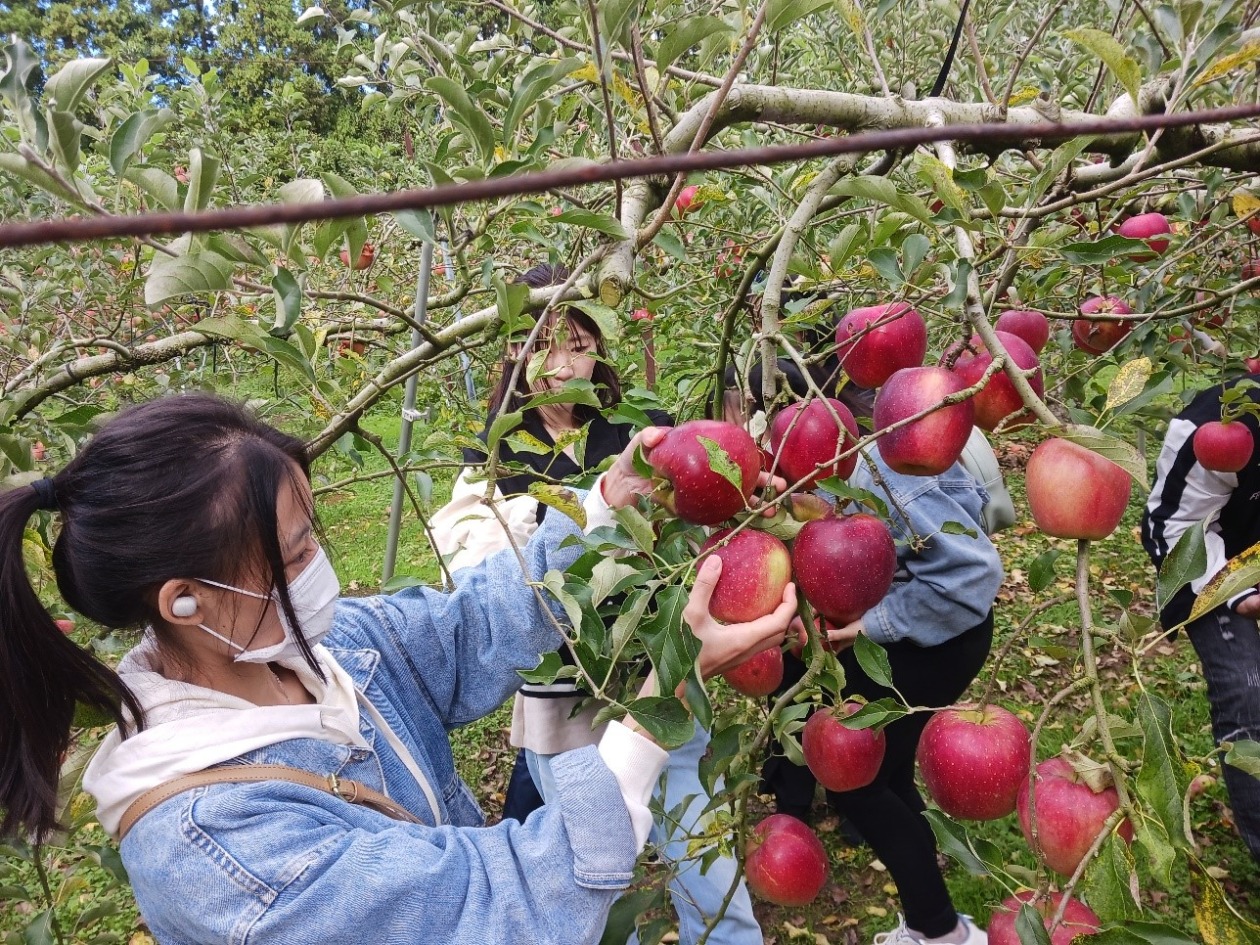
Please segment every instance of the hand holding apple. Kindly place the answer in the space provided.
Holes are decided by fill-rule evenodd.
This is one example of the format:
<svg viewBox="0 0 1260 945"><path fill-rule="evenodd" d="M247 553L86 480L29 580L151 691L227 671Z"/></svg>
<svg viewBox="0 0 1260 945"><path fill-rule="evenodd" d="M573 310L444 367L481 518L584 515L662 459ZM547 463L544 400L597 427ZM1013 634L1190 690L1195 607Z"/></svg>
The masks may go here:
<svg viewBox="0 0 1260 945"><path fill-rule="evenodd" d="M697 573L696 580L683 613L683 618L702 645L699 657L701 675L706 678L736 667L752 656L782 642L796 609L796 586L789 582L784 587L782 601L769 615L745 623L721 624L710 614L710 602L723 569L722 560L712 554L704 560Z"/></svg>
<svg viewBox="0 0 1260 945"><path fill-rule="evenodd" d="M626 447L600 479L597 485L610 508L617 509L634 504L640 495L647 495L652 492L653 484L651 480L640 475L635 469L634 458L636 451L640 449L649 450L658 445L669 431L665 428L648 427L635 434Z"/></svg>

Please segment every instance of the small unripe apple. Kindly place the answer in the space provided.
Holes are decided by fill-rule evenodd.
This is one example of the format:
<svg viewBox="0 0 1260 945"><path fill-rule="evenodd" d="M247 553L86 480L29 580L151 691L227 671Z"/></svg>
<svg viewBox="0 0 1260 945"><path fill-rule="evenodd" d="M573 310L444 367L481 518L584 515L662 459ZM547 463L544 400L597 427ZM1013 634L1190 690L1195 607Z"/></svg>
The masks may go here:
<svg viewBox="0 0 1260 945"><path fill-rule="evenodd" d="M1127 506L1131 490L1131 478L1123 468L1083 446L1061 438L1052 438L1045 441L1034 450L1027 463L1025 484L1028 501L1036 524L1047 535L1063 538L1100 540L1107 537L1118 525Z"/></svg>
<svg viewBox="0 0 1260 945"><path fill-rule="evenodd" d="M932 717L924 728L916 753L920 773L929 794L944 812L955 818L993 821L1015 811L1019 791L1026 786L1032 757L1029 731L1013 713L991 703L982 709L975 706L943 710Z"/></svg>
<svg viewBox="0 0 1260 945"><path fill-rule="evenodd" d="M1211 421L1201 425L1194 434L1192 446L1195 457L1205 469L1223 472L1239 472L1249 463L1254 450L1254 438L1249 428L1240 421Z"/></svg>
<svg viewBox="0 0 1260 945"><path fill-rule="evenodd" d="M828 861L825 848L810 828L801 821L787 814L774 814L761 821L751 832L745 850L745 870L748 888L758 897L781 906L802 907L814 900L826 882L828 871Z"/></svg>
<svg viewBox="0 0 1260 945"><path fill-rule="evenodd" d="M1039 354L1048 341L1050 333L1049 321L1042 312L1031 310L1009 310L999 316L994 326L996 330L1013 334L1023 339L1035 353Z"/></svg>
<svg viewBox="0 0 1260 945"><path fill-rule="evenodd" d="M750 697L759 698L770 695L778 689L784 679L784 663L782 651L776 646L754 655L738 665L722 674L727 683L738 692Z"/></svg>
<svg viewBox="0 0 1260 945"><path fill-rule="evenodd" d="M880 455L890 468L906 475L923 476L938 475L951 467L958 459L971 433L975 414L972 397L957 403L942 407L919 419L882 434L876 442ZM876 396L872 418L876 432L883 431L905 419L941 403L944 398L964 390L967 385L958 375L942 367L921 366L899 370L885 383Z"/></svg>
<svg viewBox="0 0 1260 945"><path fill-rule="evenodd" d="M658 501L684 521L701 525L717 525L745 509L756 486L761 466L761 451L748 433L738 425L724 421L694 420L669 429L662 441L650 452L648 459L664 482L656 491ZM720 456L724 455L734 468L737 485L712 467L706 443Z"/></svg>
<svg viewBox="0 0 1260 945"><path fill-rule="evenodd" d="M709 602L709 613L720 623L730 624L750 622L773 612L783 600L783 593L791 578L791 557L786 545L768 532L746 528L733 534L731 529L719 530L703 543L700 552L701 557L711 554L721 559L723 567Z"/></svg>
<svg viewBox="0 0 1260 945"><path fill-rule="evenodd" d="M1133 323L1127 320L1110 321L1079 319L1073 322L1072 329L1073 342L1077 348L1092 354L1102 354L1108 352L1133 330ZM1111 296L1093 296L1080 305L1081 314L1109 314L1126 315L1132 313L1132 309L1121 299Z"/></svg>
<svg viewBox="0 0 1260 945"><path fill-rule="evenodd" d="M1135 239L1145 240L1153 253L1135 253L1130 258L1136 262L1148 261L1165 252L1169 244L1169 240L1162 237L1172 233L1172 228L1163 213L1153 212L1134 216L1123 221L1118 228L1119 235Z"/></svg>
<svg viewBox="0 0 1260 945"><path fill-rule="evenodd" d="M857 454L853 453L842 459L835 458L853 447L859 435L857 424L849 408L835 398L813 399L808 404L794 403L779 411L771 422L770 435L771 455L777 457L777 468L790 485L808 477L802 488L811 488L820 480L832 477L848 478L856 466Z"/></svg>
<svg viewBox="0 0 1260 945"><path fill-rule="evenodd" d="M796 536L791 553L793 569L800 592L816 611L837 626L847 626L881 601L891 587L897 564L896 546L887 525L876 517L863 513L825 518L807 522Z"/></svg>
<svg viewBox="0 0 1260 945"><path fill-rule="evenodd" d="M1016 929L1017 916L1023 904L1032 901L1035 895L1034 891L1023 891L1003 901L991 916L987 931L989 945L1022 945L1022 941ZM1050 935L1050 945L1070 945L1076 937L1097 934L1101 929L1101 920L1093 911L1073 898L1066 907L1062 921ZM1047 932L1063 898L1063 893L1053 892L1048 899L1041 899L1033 904Z"/></svg>
<svg viewBox="0 0 1260 945"><path fill-rule="evenodd" d="M926 325L921 315L904 302L853 309L842 318L836 329L837 355L844 371L855 384L868 388L878 388L899 369L923 365L927 347Z"/></svg>
<svg viewBox="0 0 1260 945"><path fill-rule="evenodd" d="M845 727L837 716L837 712L850 716L860 708L859 703L847 702L841 710L834 706L822 708L814 712L804 726L801 738L802 752L808 767L820 784L830 791L845 792L869 785L876 777L884 759L886 744L884 733L868 728L858 729Z"/></svg>

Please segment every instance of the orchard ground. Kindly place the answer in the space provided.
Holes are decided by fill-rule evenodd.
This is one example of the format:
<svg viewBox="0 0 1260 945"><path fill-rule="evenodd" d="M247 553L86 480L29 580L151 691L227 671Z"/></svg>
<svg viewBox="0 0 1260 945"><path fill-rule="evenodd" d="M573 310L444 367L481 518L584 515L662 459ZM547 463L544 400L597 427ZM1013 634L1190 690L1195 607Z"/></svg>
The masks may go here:
<svg viewBox="0 0 1260 945"><path fill-rule="evenodd" d="M1070 678L1079 653L1078 616L1071 598L1073 543L1045 537L1033 525L1023 497L1022 469L1037 439L1031 432L993 439L1020 517L1017 525L995 537L1008 574L998 598L995 654L1004 646L1032 606L1057 593L1064 602L1046 611L1009 651L998 673L994 699L1033 726L1044 698ZM888 875L868 849L847 845L819 793L814 825L832 860L830 877L816 901L803 909L756 904L767 943L854 945L895 924L899 901ZM109 872L121 869L103 832L93 825L75 836L74 844L46 860L59 922L68 942L144 944L148 939L129 893ZM384 477L320 496L319 507L331 552L347 594L370 594L379 587L393 481ZM1200 858L1244 917L1260 922L1260 872L1233 829L1224 787L1217 768L1206 771L1214 780L1189 802ZM1100 638L1113 631L1121 600L1132 594L1131 613L1149 615L1154 573L1137 540L1141 503L1136 491L1120 530L1092 549L1091 572ZM1172 706L1174 731L1189 757L1211 750L1205 690L1191 646L1183 639L1156 643L1138 666L1146 685ZM458 769L479 798L491 822L497 820L515 753L507 742L508 706L453 736ZM0 941L5 945L49 941L20 931L41 908L20 893L40 887L34 866L0 846ZM1054 714L1039 736L1038 758L1055 754L1064 743L1077 742L1089 753L1093 747L1086 723L1092 716L1088 693L1080 693ZM945 874L957 907L983 923L1007 892L992 878L973 876L951 859ZM1195 927L1193 878L1183 874L1171 891L1159 891L1142 875L1143 900L1153 914L1193 936ZM991 842L1014 873L1024 869L1031 884L1036 864L1012 815L994 822L967 825L969 836ZM1100 669L1112 712L1131 710L1139 692L1129 667L1103 641L1100 647ZM413 517L405 518L396 573L436 582L438 568ZM1036 595L1029 588L1029 567L1043 552L1061 548L1053 584ZM397 443L398 415L382 408L365 423L389 445ZM434 473L433 506L441 505L449 491L450 469ZM664 882L662 867L645 864L638 883L644 888ZM273 416L280 424L300 427L311 418L284 411ZM764 797L749 805L753 821L773 811ZM386 468L380 455L366 453L362 473ZM969 693L978 697L991 676L992 662ZM86 643L95 635L91 626L79 626L77 640ZM420 446L437 427L415 430ZM1153 459L1159 440L1147 438L1148 458ZM742 698L719 683L722 699ZM78 811L91 802L82 795L73 801ZM1120 739L1120 752L1141 741ZM316 476L333 464L323 461Z"/></svg>

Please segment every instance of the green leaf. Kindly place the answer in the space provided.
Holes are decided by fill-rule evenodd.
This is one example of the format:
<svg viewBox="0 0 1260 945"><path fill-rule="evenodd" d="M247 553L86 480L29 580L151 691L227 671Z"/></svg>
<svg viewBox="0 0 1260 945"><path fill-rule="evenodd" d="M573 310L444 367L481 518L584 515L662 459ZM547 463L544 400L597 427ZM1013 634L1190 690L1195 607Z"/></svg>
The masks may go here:
<svg viewBox="0 0 1260 945"><path fill-rule="evenodd" d="M1233 766L1254 777L1260 778L1260 742L1249 740L1244 740L1235 742L1222 744L1228 746L1224 759L1225 763Z"/></svg>
<svg viewBox="0 0 1260 945"><path fill-rule="evenodd" d="M650 554L653 550L655 543L655 533L651 524L635 506L627 506L613 511L614 517L624 530L629 534L635 545L640 551Z"/></svg>
<svg viewBox="0 0 1260 945"><path fill-rule="evenodd" d="M586 512L576 493L560 484L535 482L530 484L528 492L541 503L557 510L577 523L580 528L585 529L587 522Z"/></svg>
<svg viewBox="0 0 1260 945"><path fill-rule="evenodd" d="M576 208L566 210L551 218L554 222L563 224L586 227L613 237L619 240L629 239L629 235L620 222L610 215Z"/></svg>
<svg viewBox="0 0 1260 945"><path fill-rule="evenodd" d="M1081 46L1103 62L1116 78L1129 95L1136 107L1141 81L1141 69L1138 63L1127 55L1125 51L1111 34L1096 29L1073 29L1063 33L1067 38Z"/></svg>
<svg viewBox="0 0 1260 945"><path fill-rule="evenodd" d="M76 111L88 89L104 75L111 67L113 60L109 58L89 58L71 60L49 78L44 88L44 107L72 114Z"/></svg>
<svg viewBox="0 0 1260 945"><path fill-rule="evenodd" d="M638 629L652 597L651 589L639 589L630 594L622 606L610 630L610 647L613 658L617 658Z"/></svg>
<svg viewBox="0 0 1260 945"><path fill-rule="evenodd" d="M56 945L57 940L53 933L53 915L52 910L45 910L37 915L26 928L21 940L27 945Z"/></svg>
<svg viewBox="0 0 1260 945"><path fill-rule="evenodd" d="M495 292L497 313L510 338L521 328L521 320L520 316L529 300L530 290L527 285L515 283L507 284L499 274L495 273L492 281Z"/></svg>
<svg viewBox="0 0 1260 945"><path fill-rule="evenodd" d="M626 707L634 719L647 730L662 749L671 750L686 744L695 735L695 728L691 716L677 698L671 697L654 696L635 700Z"/></svg>
<svg viewBox="0 0 1260 945"><path fill-rule="evenodd" d="M77 204L81 203L82 199L80 195L66 186L57 178L34 164L29 163L24 157L15 153L0 153L0 172L22 179L39 189Z"/></svg>
<svg viewBox="0 0 1260 945"><path fill-rule="evenodd" d="M536 66L524 75L517 84L503 119L503 141L510 142L514 139L517 126L521 119L528 111L555 83L581 66L582 59L571 57L555 62L549 62Z"/></svg>
<svg viewBox="0 0 1260 945"><path fill-rule="evenodd" d="M1089 938L1090 945L1202 945L1171 926L1159 923L1128 921L1121 927L1113 927Z"/></svg>
<svg viewBox="0 0 1260 945"><path fill-rule="evenodd" d="M1037 557L1029 567L1029 573L1028 582L1030 590L1034 593L1038 593L1046 589L1053 582L1055 575L1054 567L1055 563L1062 553L1060 549L1050 549Z"/></svg>
<svg viewBox="0 0 1260 945"><path fill-rule="evenodd" d="M518 673L526 682L537 685L549 685L554 683L566 664L558 651L552 651L543 655L536 667L531 670L519 670Z"/></svg>
<svg viewBox="0 0 1260 945"><path fill-rule="evenodd" d="M818 487L823 491L849 501L855 502L872 510L880 517L885 519L889 517L888 506L881 496L874 492L851 485L846 481L837 477L830 477L819 482Z"/></svg>
<svg viewBox="0 0 1260 945"><path fill-rule="evenodd" d="M657 611L640 627L640 634L656 669L661 691L671 693L694 671L699 652L699 644L689 626L683 621L682 616L688 597L686 589L678 585L670 585L660 590L656 596Z"/></svg>
<svg viewBox="0 0 1260 945"><path fill-rule="evenodd" d="M427 210L401 210L393 212L393 216L400 228L417 239L430 243L436 243L436 234L432 214Z"/></svg>
<svg viewBox="0 0 1260 945"><path fill-rule="evenodd" d="M908 714L906 708L889 697L872 702L868 702L855 712L842 718L837 716L838 720L847 728L858 729L870 728L879 729Z"/></svg>
<svg viewBox="0 0 1260 945"><path fill-rule="evenodd" d="M706 437L701 436L696 439L705 449L709 467L714 472L718 474L742 494L743 490L742 475L740 468L734 463L727 452L715 441Z"/></svg>
<svg viewBox="0 0 1260 945"><path fill-rule="evenodd" d="M1116 922L1137 917L1140 913L1140 905L1135 901L1133 893L1137 888L1136 865L1127 843L1114 833L1104 843L1099 853L1088 865L1083 880L1083 890L1090 905L1103 920Z"/></svg>
<svg viewBox="0 0 1260 945"><path fill-rule="evenodd" d="M813 12L831 4L831 0L768 0L765 21L766 29L770 32L776 32Z"/></svg>
<svg viewBox="0 0 1260 945"><path fill-rule="evenodd" d="M916 196L898 192L896 185L888 178L876 176L859 176L843 179L830 189L829 194L855 197L885 204L908 214L926 225L935 228L931 214L925 203Z"/></svg>
<svg viewBox="0 0 1260 945"><path fill-rule="evenodd" d="M602 0L597 6L600 23L601 39L608 45L619 45L626 49L630 46L627 27L639 17L639 0Z"/></svg>
<svg viewBox="0 0 1260 945"><path fill-rule="evenodd" d="M365 220L361 216L341 220L347 241L347 251L351 261L357 261L368 238L368 232ZM321 174L320 179L330 195L337 199L345 199L358 196L358 190L346 180L335 173L326 172ZM300 202L315 202L324 197L321 189L318 197ZM310 196L314 196L315 188L310 187Z"/></svg>
<svg viewBox="0 0 1260 945"><path fill-rule="evenodd" d="M277 310L275 322L271 330L272 334L278 337L286 337L301 316L303 295L300 285L288 269L280 267L270 283L272 288Z"/></svg>
<svg viewBox="0 0 1260 945"><path fill-rule="evenodd" d="M892 674L888 654L884 648L863 634L859 634L854 643L853 650L858 663L868 677L878 684L889 689L893 688Z"/></svg>
<svg viewBox="0 0 1260 945"><path fill-rule="evenodd" d="M1144 742L1142 762L1135 779L1136 792L1144 800L1163 826L1172 845L1177 848L1187 849L1192 845L1184 815L1182 800L1185 786L1177 776L1182 767L1172 730L1171 713L1166 702L1146 691L1138 702L1137 719L1142 730Z"/></svg>
<svg viewBox="0 0 1260 945"><path fill-rule="evenodd" d="M732 27L722 19L710 16L699 16L682 20L671 30L665 36L657 46L655 58L657 69L662 73L690 48L710 36L722 32L733 32Z"/></svg>
<svg viewBox="0 0 1260 945"><path fill-rule="evenodd" d="M621 896L612 905L599 945L626 945L631 934L635 931L637 918L663 907L665 884L659 884L651 888L637 890Z"/></svg>
<svg viewBox="0 0 1260 945"><path fill-rule="evenodd" d="M955 521L947 521L941 524L940 532L943 534L954 535L964 535L974 539L979 537L978 531L963 524L963 523Z"/></svg>
<svg viewBox="0 0 1260 945"><path fill-rule="evenodd" d="M889 247L879 247L868 251L867 258L870 264L889 285L895 289L903 284L906 280L900 266L896 251Z"/></svg>
<svg viewBox="0 0 1260 945"><path fill-rule="evenodd" d="M532 395L522 406L522 410L528 410L543 406L562 404L575 404L598 408L602 406L593 383L587 379L575 378L566 382L561 388Z"/></svg>
<svg viewBox="0 0 1260 945"><path fill-rule="evenodd" d="M954 180L952 170L936 157L929 154L921 154L917 173L932 187L937 197L948 207L956 211L966 219L970 215L966 197L962 189Z"/></svg>
<svg viewBox="0 0 1260 945"><path fill-rule="evenodd" d="M164 210L175 210L179 205L178 184L175 178L156 168L148 167L131 167L126 170L122 177L138 187L143 193ZM0 168L3 168L3 159L4 155L0 155Z"/></svg>
<svg viewBox="0 0 1260 945"><path fill-rule="evenodd" d="M1051 940L1042 917L1036 907L1030 903L1024 902L1020 907L1015 919L1015 928L1022 945L1051 945Z"/></svg>
<svg viewBox="0 0 1260 945"><path fill-rule="evenodd" d="M490 455L496 455L498 444L502 437L520 425L523 420L523 411L515 411L497 416L491 424L487 436L487 450Z"/></svg>
<svg viewBox="0 0 1260 945"><path fill-rule="evenodd" d="M1057 431L1060 437L1090 449L1124 469L1144 491L1149 491L1145 458L1130 444L1098 429L1087 425L1074 424Z"/></svg>
<svg viewBox="0 0 1260 945"><path fill-rule="evenodd" d="M208 206L221 166L221 159L205 153L199 148L192 148L189 155L188 176L188 187L185 195L184 208L185 212L193 212L203 210Z"/></svg>
<svg viewBox="0 0 1260 945"><path fill-rule="evenodd" d="M319 6L312 6L305 9L295 22L296 25L301 25L311 20L319 19L323 19L326 15L325 11Z"/></svg>
<svg viewBox="0 0 1260 945"><path fill-rule="evenodd" d="M1196 598L1187 622L1192 621L1223 604L1236 595L1256 586L1260 581L1260 543L1256 543L1228 561L1224 568L1211 579Z"/></svg>
<svg viewBox="0 0 1260 945"><path fill-rule="evenodd" d="M1206 520L1194 524L1180 536L1159 570L1156 588L1156 605L1158 610L1162 610L1177 592L1204 574L1207 567L1207 555L1205 539Z"/></svg>
<svg viewBox="0 0 1260 945"><path fill-rule="evenodd" d="M985 876L990 874L992 868L982 860L974 848L963 827L936 809L927 809L922 815L927 818L941 851L957 860L969 872L977 876Z"/></svg>
<svg viewBox="0 0 1260 945"><path fill-rule="evenodd" d="M686 246L678 236L669 230L663 229L653 238L653 243L662 249L680 262L685 262L687 257Z"/></svg>
<svg viewBox="0 0 1260 945"><path fill-rule="evenodd" d="M473 101L462 84L444 76L435 76L426 81L425 86L443 99L449 107L448 117L452 122L466 131L474 142L480 158L486 165L493 161L496 139L494 129L488 117Z"/></svg>
<svg viewBox="0 0 1260 945"><path fill-rule="evenodd" d="M600 302L593 300L576 299L566 304L581 311L594 321L605 339L617 339L621 333L621 321L616 310Z"/></svg>
<svg viewBox="0 0 1260 945"><path fill-rule="evenodd" d="M1102 265L1119 256L1125 256L1136 253L1149 253L1149 249L1144 241L1115 234L1093 241L1080 241L1056 247L1065 260L1075 265Z"/></svg>
<svg viewBox="0 0 1260 945"><path fill-rule="evenodd" d="M231 285L231 277L235 267L232 262L212 251L206 250L193 254L187 252L190 241L189 237L185 236L168 245L180 255L172 257L160 252L154 255L145 283L145 304L152 308L173 297L228 290Z"/></svg>
<svg viewBox="0 0 1260 945"><path fill-rule="evenodd" d="M129 116L118 128L111 137L109 158L111 167L116 175L122 176L134 157L138 154L152 136L175 118L174 112L168 108L140 110Z"/></svg>
<svg viewBox="0 0 1260 945"><path fill-rule="evenodd" d="M830 244L828 250L829 264L833 272L838 271L841 266L849 259L865 240L865 228L860 224L852 223L845 226Z"/></svg>
<svg viewBox="0 0 1260 945"><path fill-rule="evenodd" d="M50 144L57 161L66 171L68 176L72 176L79 166L80 160L80 146L84 126L71 112L48 112L48 126L51 132Z"/></svg>

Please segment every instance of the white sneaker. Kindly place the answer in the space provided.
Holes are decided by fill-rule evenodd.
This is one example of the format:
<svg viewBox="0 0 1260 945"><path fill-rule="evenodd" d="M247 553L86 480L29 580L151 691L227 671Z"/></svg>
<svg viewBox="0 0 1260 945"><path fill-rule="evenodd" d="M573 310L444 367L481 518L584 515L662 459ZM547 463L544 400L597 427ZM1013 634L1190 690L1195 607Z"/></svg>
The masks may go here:
<svg viewBox="0 0 1260 945"><path fill-rule="evenodd" d="M898 925L890 931L878 933L874 936L873 945L924 945L923 940L912 933L907 927L903 916L898 914ZM971 917L960 914L959 921L967 931L967 936L957 945L988 945L987 933L975 925Z"/></svg>

